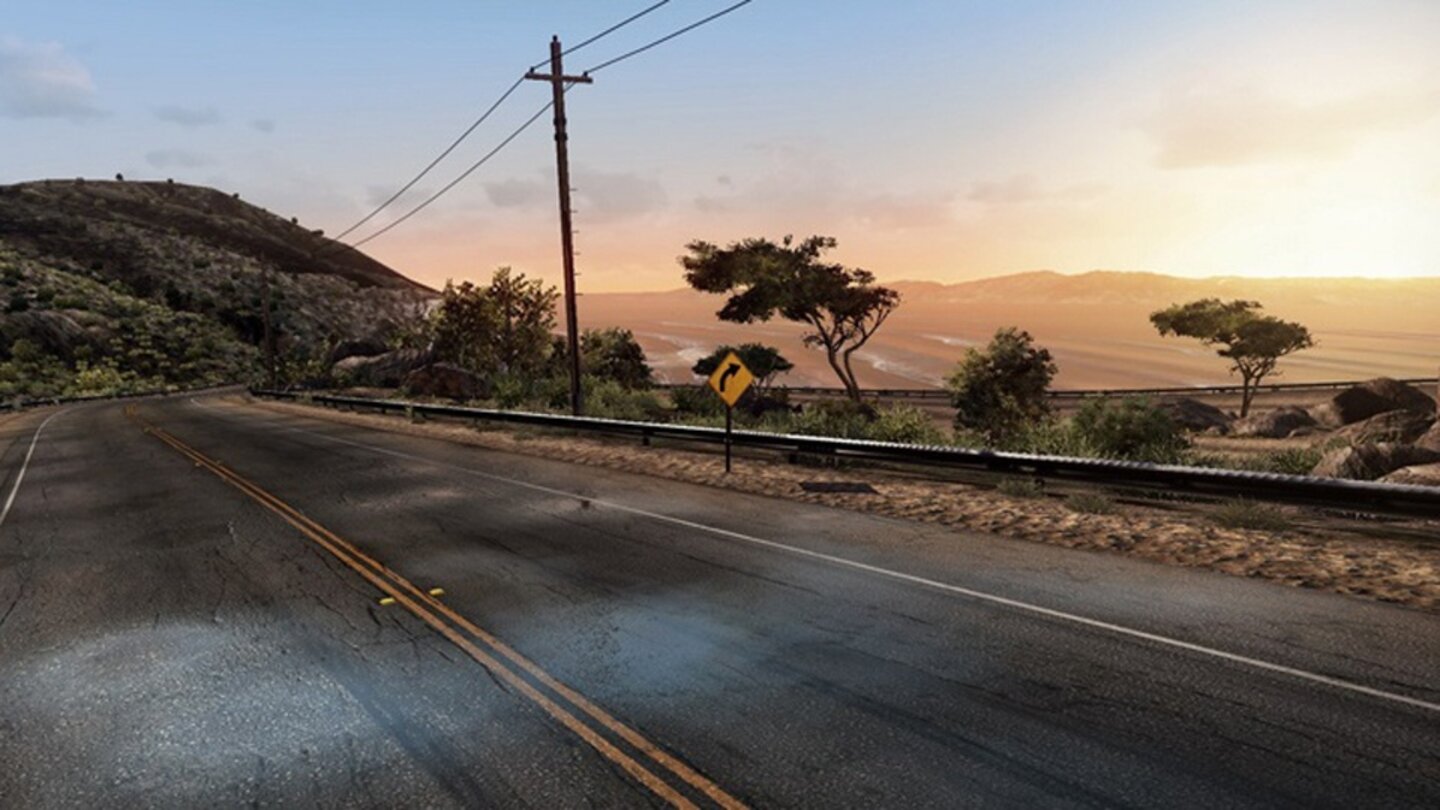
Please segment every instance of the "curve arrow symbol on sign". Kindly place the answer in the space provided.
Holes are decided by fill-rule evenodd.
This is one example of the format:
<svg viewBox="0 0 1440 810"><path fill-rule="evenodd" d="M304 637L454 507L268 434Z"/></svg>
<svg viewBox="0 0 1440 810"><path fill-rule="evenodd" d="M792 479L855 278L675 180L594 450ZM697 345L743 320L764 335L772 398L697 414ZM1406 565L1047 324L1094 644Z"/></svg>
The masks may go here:
<svg viewBox="0 0 1440 810"><path fill-rule="evenodd" d="M722 374L719 383L719 387L722 392L726 389L726 386L731 377L739 373L740 367L737 363L731 363Z"/></svg>

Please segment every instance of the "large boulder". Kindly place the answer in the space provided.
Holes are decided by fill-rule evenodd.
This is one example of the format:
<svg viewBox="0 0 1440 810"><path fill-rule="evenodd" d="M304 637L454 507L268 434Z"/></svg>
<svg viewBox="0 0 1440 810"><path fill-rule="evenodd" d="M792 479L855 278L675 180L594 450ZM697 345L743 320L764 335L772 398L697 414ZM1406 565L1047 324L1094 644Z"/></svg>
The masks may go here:
<svg viewBox="0 0 1440 810"><path fill-rule="evenodd" d="M1224 433L1229 432L1233 419L1219 408L1190 398L1161 401L1159 408L1170 416L1175 423L1190 431Z"/></svg>
<svg viewBox="0 0 1440 810"><path fill-rule="evenodd" d="M94 336L71 313L54 310L30 310L0 315L0 334L11 343L18 340L27 340L48 355L56 356L68 361L75 359L80 348L89 346L92 350L102 348Z"/></svg>
<svg viewBox="0 0 1440 810"><path fill-rule="evenodd" d="M331 350L328 357L331 365L352 357L373 357L387 353L390 349L385 342L377 338L369 337L370 338L348 339L339 341Z"/></svg>
<svg viewBox="0 0 1440 810"><path fill-rule="evenodd" d="M1436 422L1434 416L1407 410L1396 410L1385 412L1337 430L1326 439L1327 443L1365 444L1381 442L1407 444L1412 443L1426 434Z"/></svg>
<svg viewBox="0 0 1440 810"><path fill-rule="evenodd" d="M1316 421L1305 409L1290 406L1286 406L1261 414L1254 415L1235 421L1232 426L1231 435L1238 437L1269 438L1285 438L1297 431L1301 431L1315 427Z"/></svg>
<svg viewBox="0 0 1440 810"><path fill-rule="evenodd" d="M1413 387L1390 378L1381 377L1353 386L1335 395L1331 400L1311 408L1311 414L1319 424L1328 427L1339 427L1352 424L1390 411L1404 410L1433 415L1436 409L1435 399Z"/></svg>
<svg viewBox="0 0 1440 810"><path fill-rule="evenodd" d="M1403 468L1440 462L1440 453L1409 445L1394 443L1376 443L1344 447L1328 452L1314 468L1311 474L1318 477L1341 478L1360 480L1376 480Z"/></svg>
<svg viewBox="0 0 1440 810"><path fill-rule="evenodd" d="M1427 464L1404 467L1383 476L1380 480L1387 483L1393 483L1436 487L1440 487L1440 463Z"/></svg>
<svg viewBox="0 0 1440 810"><path fill-rule="evenodd" d="M416 395L464 400L478 399L488 396L488 387L480 376L461 367L447 363L433 363L410 372L404 379L404 387L412 394Z"/></svg>
<svg viewBox="0 0 1440 810"><path fill-rule="evenodd" d="M432 359L429 352L412 349L401 349L370 357L354 356L341 360L333 366L334 371L344 375L353 385L380 387L399 387L410 372L428 364Z"/></svg>

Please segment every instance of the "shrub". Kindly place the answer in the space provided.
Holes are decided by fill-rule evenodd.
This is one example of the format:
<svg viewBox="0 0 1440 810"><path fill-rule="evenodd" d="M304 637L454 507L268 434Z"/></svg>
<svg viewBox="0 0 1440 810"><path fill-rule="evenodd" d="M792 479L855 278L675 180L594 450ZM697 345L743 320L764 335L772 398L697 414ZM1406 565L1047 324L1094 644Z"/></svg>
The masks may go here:
<svg viewBox="0 0 1440 810"><path fill-rule="evenodd" d="M1034 479L1014 478L1006 478L997 485L996 491L1005 496L1019 498L1042 498L1045 494L1043 482Z"/></svg>
<svg viewBox="0 0 1440 810"><path fill-rule="evenodd" d="M1073 422L1047 419L1040 422L1025 426L1022 430L1008 437L999 445L998 449L1027 453L1085 458L1093 458L1103 455L1091 437L1078 430Z"/></svg>
<svg viewBox="0 0 1440 810"><path fill-rule="evenodd" d="M1099 454L1107 458L1164 463L1178 463L1189 444L1180 426L1163 410L1144 398L1132 397L1119 400L1095 400L1085 403L1073 419L1072 426L1084 441L1091 443Z"/></svg>
<svg viewBox="0 0 1440 810"><path fill-rule="evenodd" d="M1076 493L1067 497L1065 503L1068 508L1078 513L1087 514L1104 515L1113 514L1118 511L1118 507L1110 497L1099 493Z"/></svg>
<svg viewBox="0 0 1440 810"><path fill-rule="evenodd" d="M582 360L586 373L602 378L613 380L625 388L646 388L652 384L653 375L643 350L629 329L613 327L604 329L587 329L582 332L580 338Z"/></svg>
<svg viewBox="0 0 1440 810"><path fill-rule="evenodd" d="M584 381L585 409L587 415L604 418L641 421L658 421L666 415L666 409L652 391L629 389L612 379L599 379L587 376Z"/></svg>
<svg viewBox="0 0 1440 810"><path fill-rule="evenodd" d="M1291 526L1289 518L1282 512L1270 506L1243 499L1225 503L1217 509L1213 515L1214 522L1225 528L1236 529L1246 529L1278 532L1288 530Z"/></svg>
<svg viewBox="0 0 1440 810"><path fill-rule="evenodd" d="M865 439L870 437L870 424L876 418L874 409L868 405L848 400L826 399L807 404L801 412L791 419L791 431L798 434L829 436L839 438Z"/></svg>
<svg viewBox="0 0 1440 810"><path fill-rule="evenodd" d="M868 438L879 441L913 444L934 445L946 443L946 437L935 425L929 414L919 408L909 405L899 405L881 409L874 420L868 427Z"/></svg>
<svg viewBox="0 0 1440 810"><path fill-rule="evenodd" d="M677 413L685 415L708 416L724 416L724 404L706 385L695 385L676 388L669 390L670 398Z"/></svg>
<svg viewBox="0 0 1440 810"><path fill-rule="evenodd" d="M985 349L970 349L945 382L956 408L956 426L982 432L994 443L1002 442L1027 426L1045 418L1049 412L1046 391L1058 368L1047 349L1036 347L1029 333L1013 328L999 329Z"/></svg>
<svg viewBox="0 0 1440 810"><path fill-rule="evenodd" d="M1260 470L1282 474L1308 476L1324 455L1320 448L1291 448L1267 453L1260 457Z"/></svg>

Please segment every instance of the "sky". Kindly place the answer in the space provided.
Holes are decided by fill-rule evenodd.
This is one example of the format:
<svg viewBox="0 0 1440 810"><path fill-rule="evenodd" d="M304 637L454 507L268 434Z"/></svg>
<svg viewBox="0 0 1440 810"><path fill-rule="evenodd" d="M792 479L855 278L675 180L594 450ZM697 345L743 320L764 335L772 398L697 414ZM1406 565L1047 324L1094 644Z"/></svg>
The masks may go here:
<svg viewBox="0 0 1440 810"><path fill-rule="evenodd" d="M1440 2L1361 2L1033 2L756 0L732 14L597 74L567 94L580 288L587 291L663 290L684 285L677 259L687 242L820 233L840 241L835 258L889 279L953 281L1034 270L1131 270L1186 275L1401 277L1440 274ZM414 176L546 51L552 34L573 44L650 5L654 0L448 1L293 0L77 2L73 0L0 0L0 183L52 177L168 178L217 187L331 235L345 229ZM500 264L558 282L560 262L553 141L547 115L433 205L363 249L422 283L485 278ZM548 101L549 86L527 81L432 174L351 238L366 235L454 179ZM675 0L567 58L567 72L580 72L729 5L730 0Z"/></svg>

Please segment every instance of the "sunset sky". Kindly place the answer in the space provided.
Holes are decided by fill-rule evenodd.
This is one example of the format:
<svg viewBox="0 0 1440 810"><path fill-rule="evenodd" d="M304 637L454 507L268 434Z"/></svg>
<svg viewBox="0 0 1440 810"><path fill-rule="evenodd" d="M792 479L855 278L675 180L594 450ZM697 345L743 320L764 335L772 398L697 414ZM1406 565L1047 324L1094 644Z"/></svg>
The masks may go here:
<svg viewBox="0 0 1440 810"><path fill-rule="evenodd" d="M675 260L687 240L819 232L839 238L839 258L890 279L957 280L1044 268L1073 273L1098 268L1190 275L1440 276L1440 3L1430 2L848 2L756 1L733 14L598 75L568 95L582 288L594 291L674 288L682 283ZM216 186L333 235L415 174L545 51L551 33L573 43L648 5L650 0L615 2L89 2L0 0L0 183L56 176L163 178ZM430 209L365 248L379 259L426 283L485 276L501 263L559 280L552 144L546 118ZM578 72L728 5L727 0L677 0L575 55L566 67ZM548 86L529 82L416 190L434 191L491 148L548 99Z"/></svg>

